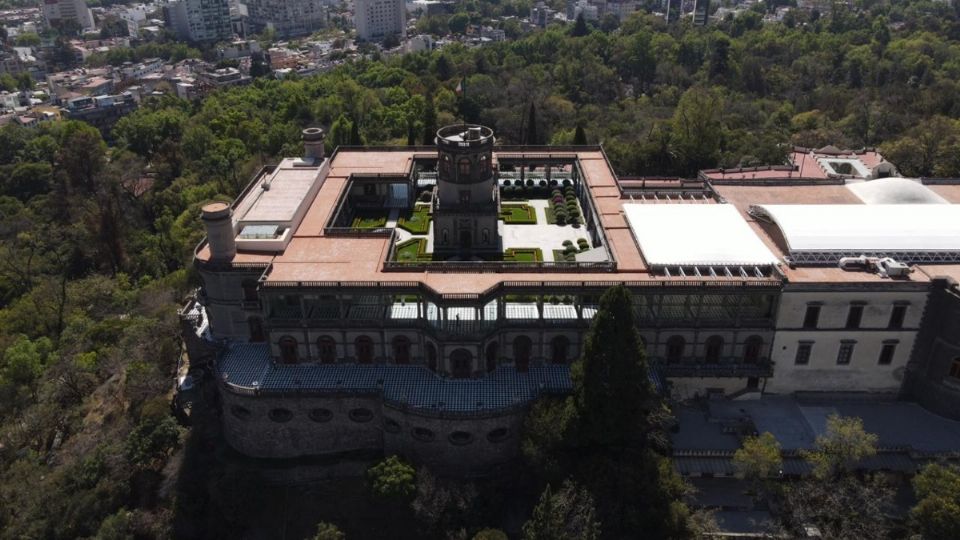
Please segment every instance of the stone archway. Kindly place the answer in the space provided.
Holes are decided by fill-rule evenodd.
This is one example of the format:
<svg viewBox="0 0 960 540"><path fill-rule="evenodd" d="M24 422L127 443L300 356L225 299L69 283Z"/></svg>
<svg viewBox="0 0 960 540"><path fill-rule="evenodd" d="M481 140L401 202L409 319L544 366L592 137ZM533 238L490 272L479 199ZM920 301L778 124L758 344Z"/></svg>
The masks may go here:
<svg viewBox="0 0 960 540"><path fill-rule="evenodd" d="M472 372L472 366L473 356L471 352L464 348L458 348L451 353L450 358L452 376L455 378L469 378Z"/></svg>

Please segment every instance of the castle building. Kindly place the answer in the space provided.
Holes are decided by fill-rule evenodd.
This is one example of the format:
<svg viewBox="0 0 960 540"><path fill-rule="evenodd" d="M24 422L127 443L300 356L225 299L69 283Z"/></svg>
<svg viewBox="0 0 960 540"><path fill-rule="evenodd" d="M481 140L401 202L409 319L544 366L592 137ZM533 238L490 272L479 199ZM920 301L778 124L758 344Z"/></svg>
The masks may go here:
<svg viewBox="0 0 960 540"><path fill-rule="evenodd" d="M570 392L569 364L578 357L601 294L616 283L632 290L638 326L659 389L676 400L715 395L732 397L803 392L868 392L892 395L935 387L942 411L950 412L950 394L960 383L960 344L951 333L960 314L956 304L960 263L960 182L902 179L878 154L796 149L789 166L704 172L696 179L617 177L601 146L497 147L490 128L459 124L440 129L434 147L342 148L326 157L321 129L304 130L305 155L262 169L235 201L207 204L202 217L208 236L194 252L203 287L182 312L188 352L193 363L208 362L217 378L227 441L241 453L255 457L284 458L377 449L448 469L484 470L515 458L524 411L537 396ZM917 338L929 333L935 350Z"/></svg>

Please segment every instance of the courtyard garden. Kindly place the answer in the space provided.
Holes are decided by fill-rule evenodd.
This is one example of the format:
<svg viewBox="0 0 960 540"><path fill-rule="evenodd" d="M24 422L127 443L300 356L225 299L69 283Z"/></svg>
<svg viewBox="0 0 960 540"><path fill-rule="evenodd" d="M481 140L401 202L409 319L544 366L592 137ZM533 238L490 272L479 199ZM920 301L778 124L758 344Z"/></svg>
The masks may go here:
<svg viewBox="0 0 960 540"><path fill-rule="evenodd" d="M377 211L365 211L363 212L358 212L355 214L351 227L357 229L373 229L383 227L386 225L389 213Z"/></svg>
<svg viewBox="0 0 960 540"><path fill-rule="evenodd" d="M395 260L401 262L417 262L432 261L432 254L427 252L427 240L424 238L415 238L397 244L395 252Z"/></svg>
<svg viewBox="0 0 960 540"><path fill-rule="evenodd" d="M501 204L500 218L507 224L511 224L520 225L529 224L533 225L537 224L536 209L528 204Z"/></svg>
<svg viewBox="0 0 960 540"><path fill-rule="evenodd" d="M503 262L537 263L543 261L542 251L538 248L509 248L505 250L503 257Z"/></svg>
<svg viewBox="0 0 960 540"><path fill-rule="evenodd" d="M429 209L429 205L421 204L417 204L410 213L400 218L397 222L397 227L406 230L412 234L423 235L428 234L430 226L431 218Z"/></svg>

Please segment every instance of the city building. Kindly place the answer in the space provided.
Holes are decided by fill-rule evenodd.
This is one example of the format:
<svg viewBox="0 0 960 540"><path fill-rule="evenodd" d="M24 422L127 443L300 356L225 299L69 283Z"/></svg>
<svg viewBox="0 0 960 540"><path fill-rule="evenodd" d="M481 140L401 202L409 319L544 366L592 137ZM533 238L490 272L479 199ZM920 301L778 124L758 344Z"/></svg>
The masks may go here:
<svg viewBox="0 0 960 540"><path fill-rule="evenodd" d="M196 42L210 42L233 39L233 28L231 23L230 2L226 0L177 0L164 6L164 16L166 25L171 28L180 40Z"/></svg>
<svg viewBox="0 0 960 540"><path fill-rule="evenodd" d="M203 286L182 313L187 350L194 365L209 365L219 386L227 441L241 453L258 457L285 458L359 450L381 450L452 470L486 469L515 458L524 410L538 395L570 392L569 363L579 356L600 295L613 284L624 284L633 292L638 326L659 389L676 402L711 396L740 399L813 392L853 392L892 397L935 387L940 411L960 413L960 301L960 180L906 180L874 150L795 149L788 166L704 171L697 179L617 177L600 146L496 147L493 133L483 126L455 125L440 129L433 147L342 148L326 157L320 129L305 130L305 155L262 170L233 203L211 203L202 209L208 238L197 247L194 258Z"/></svg>
<svg viewBox="0 0 960 540"><path fill-rule="evenodd" d="M693 15L693 24L696 26L705 26L709 23L710 9L710 0L696 0L694 4Z"/></svg>
<svg viewBox="0 0 960 540"><path fill-rule="evenodd" d="M92 14L85 1L86 0L43 0L42 8L45 24L50 27L62 28L65 25L74 25L78 33L95 29L95 26Z"/></svg>
<svg viewBox="0 0 960 540"><path fill-rule="evenodd" d="M355 0L354 22L359 40L379 40L391 35L395 35L402 39L406 37L406 23L405 4L403 0Z"/></svg>
<svg viewBox="0 0 960 540"><path fill-rule="evenodd" d="M245 0L248 16L247 21L251 32L258 33L268 29L275 32L276 37L282 39L295 36L307 35L324 27L326 20L326 11L321 0Z"/></svg>

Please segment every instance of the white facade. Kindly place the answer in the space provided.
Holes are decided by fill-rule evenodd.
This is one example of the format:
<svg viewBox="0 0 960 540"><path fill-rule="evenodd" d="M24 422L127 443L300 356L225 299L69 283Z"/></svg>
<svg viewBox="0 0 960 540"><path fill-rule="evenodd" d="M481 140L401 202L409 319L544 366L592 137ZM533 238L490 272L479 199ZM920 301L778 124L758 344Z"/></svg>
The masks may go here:
<svg viewBox="0 0 960 540"><path fill-rule="evenodd" d="M233 36L230 15L229 2L225 0L181 0L169 3L165 9L168 24L181 40L201 42L206 41L216 41L229 39Z"/></svg>
<svg viewBox="0 0 960 540"><path fill-rule="evenodd" d="M928 295L926 286L912 292L904 290L887 292L867 291L844 292L836 290L791 292L787 287L781 297L771 358L775 363L774 376L767 381L766 392L789 393L797 391L834 391L897 392L901 385L904 369L911 354ZM861 317L851 316L851 308L861 311ZM895 309L902 310L902 321L894 313ZM892 349L886 357L882 354L885 346ZM807 314L810 309L819 311L816 317ZM850 354L840 352L844 346Z"/></svg>
<svg viewBox="0 0 960 540"><path fill-rule="evenodd" d="M405 5L402 0L356 0L355 5L355 23L358 39L365 40L370 40L382 38L392 34L398 35L401 39L406 37Z"/></svg>
<svg viewBox="0 0 960 540"><path fill-rule="evenodd" d="M42 7L45 22L48 26L53 27L61 25L64 21L73 21L78 24L81 31L93 30L95 27L91 11L87 6L85 0L44 0Z"/></svg>
<svg viewBox="0 0 960 540"><path fill-rule="evenodd" d="M269 29L275 32L278 37L283 38L309 34L323 27L326 19L326 13L321 0L245 0L249 23L254 33Z"/></svg>

